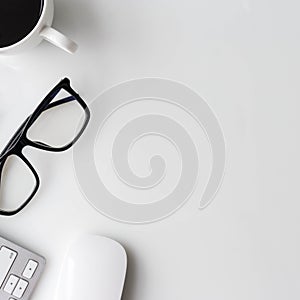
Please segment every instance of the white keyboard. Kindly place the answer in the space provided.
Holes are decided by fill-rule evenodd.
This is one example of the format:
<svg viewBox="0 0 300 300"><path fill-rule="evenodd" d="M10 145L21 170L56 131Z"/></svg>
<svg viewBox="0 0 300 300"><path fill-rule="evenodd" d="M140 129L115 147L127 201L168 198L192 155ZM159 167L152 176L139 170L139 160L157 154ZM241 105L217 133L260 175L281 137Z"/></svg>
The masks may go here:
<svg viewBox="0 0 300 300"><path fill-rule="evenodd" d="M29 300L30 297L41 275L45 265L45 259L39 255L7 240L0 236L0 300Z"/></svg>

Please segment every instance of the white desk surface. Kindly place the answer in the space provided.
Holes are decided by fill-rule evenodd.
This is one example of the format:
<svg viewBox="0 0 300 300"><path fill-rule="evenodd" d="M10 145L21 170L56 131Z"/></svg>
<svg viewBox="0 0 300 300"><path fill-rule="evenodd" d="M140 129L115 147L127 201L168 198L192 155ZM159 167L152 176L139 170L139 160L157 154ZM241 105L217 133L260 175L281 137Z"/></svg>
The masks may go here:
<svg viewBox="0 0 300 300"><path fill-rule="evenodd" d="M299 5L298 1L236 0L188 1L144 0L110 1L56 0L55 26L78 42L80 49L76 55L69 55L45 42L30 52L18 57L0 60L0 141L2 147L20 123L38 104L42 96L61 78L67 76L71 78L74 87L89 103L104 89L126 80L145 77L161 77L183 82L198 92L212 107L220 119L227 141L227 169L222 187L213 203L202 212L197 209L199 198L195 194L184 207L166 220L146 225L131 225L115 222L100 214L89 205L79 190L73 171L72 151L56 155L32 150L26 152L39 172L42 182L41 190L26 210L15 218L0 218L0 233L42 254L47 258L47 268L32 299L53 300L59 272L64 254L71 240L80 234L96 233L112 237L124 244L129 256L129 267L124 300L164 300L168 299L211 300L298 300L300 296L300 263L299 252L300 214L299 187L300 153L299 132L299 100L300 34Z"/></svg>

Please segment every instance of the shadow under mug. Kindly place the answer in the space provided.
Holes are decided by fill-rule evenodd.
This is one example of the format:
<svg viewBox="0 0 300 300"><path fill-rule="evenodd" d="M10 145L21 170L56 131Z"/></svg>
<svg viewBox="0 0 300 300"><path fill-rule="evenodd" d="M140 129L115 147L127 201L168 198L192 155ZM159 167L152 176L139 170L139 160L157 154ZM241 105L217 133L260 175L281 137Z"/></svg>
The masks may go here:
<svg viewBox="0 0 300 300"><path fill-rule="evenodd" d="M74 53L78 48L77 44L64 35L58 31L51 27L53 21L54 13L54 4L53 0L43 0L43 8L41 14L37 23L31 32L26 36L24 38L13 44L5 47L0 47L0 54L11 55L17 54L33 48L39 44L42 40L46 40L51 43L60 48L70 53Z"/></svg>

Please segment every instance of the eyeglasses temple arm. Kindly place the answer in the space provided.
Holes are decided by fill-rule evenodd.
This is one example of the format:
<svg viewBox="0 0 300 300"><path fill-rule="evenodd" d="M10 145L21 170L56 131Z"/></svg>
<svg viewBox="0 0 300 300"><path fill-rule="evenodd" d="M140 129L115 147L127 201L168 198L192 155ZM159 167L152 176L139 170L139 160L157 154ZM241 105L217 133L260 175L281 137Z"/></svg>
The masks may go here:
<svg viewBox="0 0 300 300"><path fill-rule="evenodd" d="M2 160L6 153L9 148L13 142L19 135L26 126L28 122L29 122L32 115L30 115L23 123L19 128L3 150L0 154L0 160ZM46 110L50 109L59 105L64 104L75 100L77 99L73 96L69 96L56 101L51 103L47 106Z"/></svg>
<svg viewBox="0 0 300 300"><path fill-rule="evenodd" d="M50 109L56 106L70 102L75 100L77 99L73 96L70 96L63 98L54 102L52 102L47 106L46 110Z"/></svg>

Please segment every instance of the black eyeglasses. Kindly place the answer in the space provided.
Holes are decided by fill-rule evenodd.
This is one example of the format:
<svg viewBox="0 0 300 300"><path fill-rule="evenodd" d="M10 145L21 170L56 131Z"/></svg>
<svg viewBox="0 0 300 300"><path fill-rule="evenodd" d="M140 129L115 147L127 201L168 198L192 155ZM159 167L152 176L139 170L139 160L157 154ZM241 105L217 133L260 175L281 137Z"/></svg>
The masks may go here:
<svg viewBox="0 0 300 300"><path fill-rule="evenodd" d="M69 79L65 78L53 88L30 116L26 119L13 136L0 155L0 215L7 216L12 216L18 213L28 205L37 192L40 185L40 180L38 174L32 165L23 153L23 149L28 146L47 151L60 152L67 150L78 140L84 131L90 119L90 112L86 104L78 94L71 88Z"/></svg>

